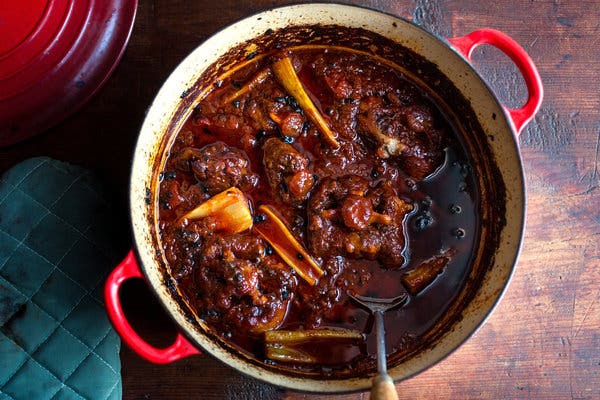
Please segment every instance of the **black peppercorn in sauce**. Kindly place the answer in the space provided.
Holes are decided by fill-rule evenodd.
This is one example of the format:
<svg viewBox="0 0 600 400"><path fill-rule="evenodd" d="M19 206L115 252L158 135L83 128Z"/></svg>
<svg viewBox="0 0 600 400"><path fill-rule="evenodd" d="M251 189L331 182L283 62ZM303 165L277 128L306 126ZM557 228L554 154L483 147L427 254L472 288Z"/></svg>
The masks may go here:
<svg viewBox="0 0 600 400"><path fill-rule="evenodd" d="M477 187L463 146L455 128L426 93L398 71L364 54L338 48L292 48L253 58L233 74L223 77L199 103L172 144L161 178L159 194L159 217L163 249L176 284L188 307L223 341L265 364L326 375L336 370L373 368L375 339L368 313L349 300L347 292L377 297L393 297L408 292L408 303L386 314L387 354L400 355L412 351L445 311L465 281L476 240L478 222ZM334 339L321 335L309 340L298 340L281 356L288 342L269 342L272 332L324 332L331 329L362 334L361 338ZM242 201L231 206L217 195L232 188L240 189ZM209 214L193 217L188 213L213 198ZM235 207L237 221L227 222L217 207ZM282 247L290 250L288 260ZM306 266L306 276L299 272Z"/></svg>

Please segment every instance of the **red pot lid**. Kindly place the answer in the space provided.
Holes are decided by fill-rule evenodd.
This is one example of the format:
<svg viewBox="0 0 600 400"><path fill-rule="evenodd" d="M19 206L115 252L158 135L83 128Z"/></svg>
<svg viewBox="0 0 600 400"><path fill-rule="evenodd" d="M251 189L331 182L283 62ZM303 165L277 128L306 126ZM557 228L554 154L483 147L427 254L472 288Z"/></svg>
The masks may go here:
<svg viewBox="0 0 600 400"><path fill-rule="evenodd" d="M106 81L120 60L131 32L137 7L137 0L21 0L17 1L0 1L0 146L12 144L48 129L74 112L93 96Z"/></svg>

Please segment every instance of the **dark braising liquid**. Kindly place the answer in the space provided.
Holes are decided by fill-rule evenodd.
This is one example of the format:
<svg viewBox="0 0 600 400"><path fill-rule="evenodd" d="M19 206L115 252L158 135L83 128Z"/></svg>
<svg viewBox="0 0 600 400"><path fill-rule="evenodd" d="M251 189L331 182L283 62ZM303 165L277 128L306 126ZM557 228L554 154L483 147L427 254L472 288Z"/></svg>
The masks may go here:
<svg viewBox="0 0 600 400"><path fill-rule="evenodd" d="M407 291L401 278L427 260L445 255L449 258L442 272L417 293L412 293L405 305L385 314L388 354L403 355L417 347L420 338L434 326L463 285L478 236L478 192L470 163L457 130L425 91L408 80L402 73L361 53L314 46L288 49L254 59L216 83L195 109L172 144L161 179L159 198L160 236L171 273L186 304L219 338L259 361L286 368L328 375L331 371L372 368L375 354L375 336L369 313L349 301L345 291L376 297L394 297ZM326 273L314 287L299 278L253 229L237 234L220 234L195 221L181 227L180 217L230 184L240 187L250 201L256 227L264 216L257 209L262 203L273 206L296 238ZM327 198L328 209L350 207L343 183L361 186L369 199L393 197L413 209L406 213L392 234L376 235L382 225L370 224L367 235L336 220L331 226L321 227L319 200L323 185L330 185L340 192ZM264 347L264 330L292 330L342 327L364 333L366 341L317 340L298 345L300 351L312 354L315 363L300 363L266 359ZM341 148L334 150L295 98L288 93L272 71L273 61L287 55L310 98L336 133ZM364 242L374 238L390 251L353 253L346 247L356 231ZM248 297L252 285L269 298L267 305ZM268 266L279 265L281 272L269 276ZM372 200L375 211L385 214L385 207ZM393 235L401 232L404 242L399 244ZM249 269L264 271L251 279ZM230 161L215 166L224 157Z"/></svg>

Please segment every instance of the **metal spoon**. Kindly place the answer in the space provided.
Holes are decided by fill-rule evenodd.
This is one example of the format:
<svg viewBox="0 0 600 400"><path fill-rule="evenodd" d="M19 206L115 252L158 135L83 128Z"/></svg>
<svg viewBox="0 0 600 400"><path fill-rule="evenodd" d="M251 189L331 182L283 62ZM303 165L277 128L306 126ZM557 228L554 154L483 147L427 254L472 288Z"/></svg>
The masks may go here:
<svg viewBox="0 0 600 400"><path fill-rule="evenodd" d="M387 373L384 318L384 313L391 309L399 306L405 302L408 297L406 293L394 298L386 299L367 297L348 293L348 296L356 302L370 311L374 315L377 340L377 361L378 375L373 378L372 386L370 396L370 400L398 400L398 396L392 379Z"/></svg>

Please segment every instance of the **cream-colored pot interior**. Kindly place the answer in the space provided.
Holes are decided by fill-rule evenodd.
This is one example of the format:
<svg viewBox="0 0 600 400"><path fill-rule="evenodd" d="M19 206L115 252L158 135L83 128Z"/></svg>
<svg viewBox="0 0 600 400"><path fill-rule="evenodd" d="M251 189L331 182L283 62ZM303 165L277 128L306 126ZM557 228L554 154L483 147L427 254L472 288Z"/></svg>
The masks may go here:
<svg viewBox="0 0 600 400"><path fill-rule="evenodd" d="M432 365L443 358L468 338L487 317L499 299L510 278L519 250L524 220L524 191L521 165L512 127L502 108L489 89L463 57L449 48L448 44L410 23L387 14L351 6L327 4L306 4L280 8L260 13L229 26L211 37L192 52L175 70L161 88L148 112L140 133L134 158L130 189L131 215L136 246L142 269L160 300L189 339L204 351L246 374L278 385L300 390L330 392L349 391L370 388L370 376L339 380L288 376L244 359L213 341L185 318L185 314L164 283L157 252L157 243L152 225L156 219L153 213L157 181L153 182L153 167L160 153L165 133L182 106L181 94L193 85L206 68L230 49L271 29L275 30L291 25L331 24L367 29L391 39L414 51L435 64L448 77L470 102L485 133L494 140L483 138L490 147L506 189L506 223L500 234L499 245L491 266L487 269L474 297L462 312L462 319L458 321L438 339L434 346L424 349L414 356L390 368L389 373L396 380L404 379Z"/></svg>

